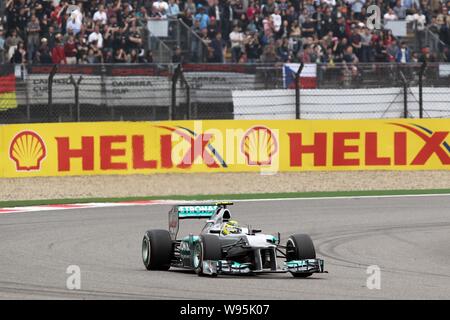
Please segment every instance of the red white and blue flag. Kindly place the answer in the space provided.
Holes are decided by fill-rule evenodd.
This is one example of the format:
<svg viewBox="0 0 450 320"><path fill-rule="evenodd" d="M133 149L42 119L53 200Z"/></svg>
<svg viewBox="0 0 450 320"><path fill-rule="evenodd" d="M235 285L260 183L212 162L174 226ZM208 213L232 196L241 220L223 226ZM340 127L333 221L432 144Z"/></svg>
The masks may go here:
<svg viewBox="0 0 450 320"><path fill-rule="evenodd" d="M305 89L313 89L317 88L317 64L305 64L300 75L300 88ZM300 66L300 63L289 63L283 65L283 70L284 88L289 89L295 89L295 76Z"/></svg>

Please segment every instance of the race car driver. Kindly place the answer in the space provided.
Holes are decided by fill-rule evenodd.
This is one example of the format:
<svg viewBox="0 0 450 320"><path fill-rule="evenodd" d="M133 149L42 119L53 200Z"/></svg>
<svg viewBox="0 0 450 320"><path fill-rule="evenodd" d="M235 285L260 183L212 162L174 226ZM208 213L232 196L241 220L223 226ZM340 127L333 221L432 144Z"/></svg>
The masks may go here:
<svg viewBox="0 0 450 320"><path fill-rule="evenodd" d="M239 226L238 222L234 220L230 220L223 225L222 230L222 235L237 234L241 233L241 229Z"/></svg>

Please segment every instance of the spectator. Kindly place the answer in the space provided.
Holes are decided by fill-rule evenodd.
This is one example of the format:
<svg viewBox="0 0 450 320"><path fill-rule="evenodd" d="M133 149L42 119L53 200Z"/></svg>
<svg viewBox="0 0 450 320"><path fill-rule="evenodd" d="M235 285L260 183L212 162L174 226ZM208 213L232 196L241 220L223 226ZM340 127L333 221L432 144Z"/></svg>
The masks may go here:
<svg viewBox="0 0 450 320"><path fill-rule="evenodd" d="M254 63L258 61L260 57L262 51L262 47L260 43L259 38L257 33L253 32L248 36L245 42L245 46L247 54L247 58L249 63Z"/></svg>
<svg viewBox="0 0 450 320"><path fill-rule="evenodd" d="M37 62L40 64L52 64L52 60L51 51L48 45L48 41L46 38L42 38L41 40L41 44L37 53Z"/></svg>
<svg viewBox="0 0 450 320"><path fill-rule="evenodd" d="M11 63L18 64L22 64L26 63L26 53L27 55L23 42L19 42L11 58Z"/></svg>
<svg viewBox="0 0 450 320"><path fill-rule="evenodd" d="M409 48L407 48L405 43L403 42L401 42L400 47L397 52L396 55L396 61L397 63L401 63L403 64L408 63L411 61L411 57Z"/></svg>
<svg viewBox="0 0 450 320"><path fill-rule="evenodd" d="M126 54L123 48L119 48L116 53L115 58L115 62L118 63L125 63L127 58Z"/></svg>
<svg viewBox="0 0 450 320"><path fill-rule="evenodd" d="M6 63L5 62L5 43L4 32L1 28L0 31L0 64Z"/></svg>
<svg viewBox="0 0 450 320"><path fill-rule="evenodd" d="M222 25L222 34L224 35L224 39L228 41L229 39L229 34L231 33L232 29L232 24L235 18L235 10L234 6L235 2L234 0L226 0L226 2L223 8L222 13L221 19Z"/></svg>
<svg viewBox="0 0 450 320"><path fill-rule="evenodd" d="M283 62L288 62L290 55L290 53L288 45L288 40L287 38L283 38L283 39L278 40L278 43L276 51L277 53L278 59Z"/></svg>
<svg viewBox="0 0 450 320"><path fill-rule="evenodd" d="M6 39L5 44L6 45L5 50L7 50L7 60L10 61L13 55L17 48L19 43L23 43L23 40L17 35L17 31L16 30L12 30L11 33L11 35Z"/></svg>
<svg viewBox="0 0 450 320"><path fill-rule="evenodd" d="M73 35L70 35L68 38L67 42L64 45L64 53L66 57L67 64L76 64L77 62L77 50Z"/></svg>
<svg viewBox="0 0 450 320"><path fill-rule="evenodd" d="M103 25L105 25L106 24L108 19L107 14L105 10L103 5L99 5L98 9L99 10L95 12L93 16L93 21L95 22L99 22Z"/></svg>
<svg viewBox="0 0 450 320"><path fill-rule="evenodd" d="M224 61L224 52L226 49L226 42L222 39L222 35L220 31L215 34L215 38L211 41L210 47L212 48L212 62L219 63L223 63Z"/></svg>
<svg viewBox="0 0 450 320"><path fill-rule="evenodd" d="M282 24L282 19L280 13L280 11L277 7L272 15L271 14L273 25L273 29L276 34L277 31L278 33L280 29Z"/></svg>
<svg viewBox="0 0 450 320"><path fill-rule="evenodd" d="M398 45L396 40L393 40L386 48L388 56L388 58L390 62L395 61L395 57L399 49Z"/></svg>
<svg viewBox="0 0 450 320"><path fill-rule="evenodd" d="M209 23L209 17L205 12L205 10L203 6L201 5L199 5L197 10L198 12L195 16L195 20L199 21L200 24L199 25L200 29L205 29L208 27Z"/></svg>
<svg viewBox="0 0 450 320"><path fill-rule="evenodd" d="M305 21L302 25L302 27L303 37L307 38L310 37L314 37L315 33L315 25L310 16L307 16Z"/></svg>
<svg viewBox="0 0 450 320"><path fill-rule="evenodd" d="M371 62L372 60L372 34L370 30L366 27L364 27L363 30L360 35L361 37L361 62L366 63Z"/></svg>
<svg viewBox="0 0 450 320"><path fill-rule="evenodd" d="M398 20L398 18L393 9L391 8L389 8L387 13L383 16L385 22L389 21L393 21Z"/></svg>
<svg viewBox="0 0 450 320"><path fill-rule="evenodd" d="M418 62L423 63L435 62L436 61L434 56L431 54L430 49L429 47L425 47L422 49L422 53L418 60Z"/></svg>
<svg viewBox="0 0 450 320"><path fill-rule="evenodd" d="M264 48L264 51L261 57L261 62L264 63L274 63L278 62L278 58L275 51L275 48L271 43Z"/></svg>
<svg viewBox="0 0 450 320"><path fill-rule="evenodd" d="M354 14L353 18L360 21L362 17L361 13L362 11L363 6L363 2L360 0L354 0L351 6L351 9Z"/></svg>
<svg viewBox="0 0 450 320"><path fill-rule="evenodd" d="M50 25L47 32L43 32L42 36L44 39L45 37L48 42L48 46L51 50L53 48L55 44L55 40L57 33L58 32L55 32L54 26Z"/></svg>
<svg viewBox="0 0 450 320"><path fill-rule="evenodd" d="M305 44L304 46L302 55L301 62L306 63L312 63L313 61L313 60L312 56L313 52L312 48L310 44Z"/></svg>
<svg viewBox="0 0 450 320"><path fill-rule="evenodd" d="M345 51L343 57L343 61L349 64L358 63L358 57L354 54L352 46L348 46Z"/></svg>
<svg viewBox="0 0 450 320"><path fill-rule="evenodd" d="M263 25L264 35L267 42L268 42L272 39L274 31L273 21L273 17L271 16L267 16L263 21Z"/></svg>
<svg viewBox="0 0 450 320"><path fill-rule="evenodd" d="M210 19L214 19L213 18L218 22L220 23L221 22L221 18L223 11L223 9L220 4L219 0L208 0L209 7L208 12Z"/></svg>
<svg viewBox="0 0 450 320"><path fill-rule="evenodd" d="M177 18L180 13L180 10L176 0L169 0L168 7L167 16L170 18Z"/></svg>
<svg viewBox="0 0 450 320"><path fill-rule="evenodd" d="M182 64L184 60L183 57L182 53L181 48L177 46L175 50L175 52L173 56L172 57L172 61L173 63L177 63Z"/></svg>
<svg viewBox="0 0 450 320"><path fill-rule="evenodd" d="M88 52L85 58L86 62L90 64L100 63L101 61L101 59L99 59L99 55L98 52L96 52L94 48L92 48L92 47L88 49Z"/></svg>
<svg viewBox="0 0 450 320"><path fill-rule="evenodd" d="M324 63L328 65L328 67L333 66L335 65L336 59L335 54L334 56L332 47L328 47L326 53L322 56L321 61L321 63Z"/></svg>
<svg viewBox="0 0 450 320"><path fill-rule="evenodd" d="M92 43L95 42L97 47L97 48L101 49L103 46L103 36L101 32L100 33L100 29L99 25L95 25L94 30L89 36L88 39L88 43Z"/></svg>
<svg viewBox="0 0 450 320"><path fill-rule="evenodd" d="M231 46L232 60L233 62L237 63L241 54L242 47L244 40L244 36L239 26L237 24L234 28L234 30L230 33L229 38L231 42Z"/></svg>
<svg viewBox="0 0 450 320"><path fill-rule="evenodd" d="M196 13L196 6L194 0L187 0L187 2L185 4L185 11L191 12L190 13L195 15Z"/></svg>
<svg viewBox="0 0 450 320"><path fill-rule="evenodd" d="M150 50L148 50L144 58L143 57L143 62L146 63L152 63L154 62L153 57L153 52Z"/></svg>
<svg viewBox="0 0 450 320"><path fill-rule="evenodd" d="M389 59L386 48L382 39L379 39L377 43L375 45L375 62L381 62L379 63L388 62L389 60Z"/></svg>
<svg viewBox="0 0 450 320"><path fill-rule="evenodd" d="M208 36L210 39L214 39L216 35L216 33L220 31L218 25L216 21L217 21L215 17L211 17L210 19L210 23L207 29L208 31Z"/></svg>
<svg viewBox="0 0 450 320"><path fill-rule="evenodd" d="M40 24L36 16L36 15L33 14L30 21L27 25L27 41L28 57L28 61L33 61L33 59L40 43L40 37L39 39L41 29Z"/></svg>
<svg viewBox="0 0 450 320"><path fill-rule="evenodd" d="M353 52L360 60L362 56L362 43L361 30L360 32L361 25L356 26L352 27L352 33L349 39L349 42L350 44L353 48Z"/></svg>
<svg viewBox="0 0 450 320"><path fill-rule="evenodd" d="M384 34L364 28L367 17L367 9L370 4L380 5L385 22L399 19L415 23L419 47L426 47L425 27L435 33L443 43L436 52L430 52L430 59L447 60L446 46L450 46L450 22L448 2L439 0L390 0L385 4L380 0L305 0L301 3L297 0L187 0L143 0L110 0L104 1L68 0L6 0L3 38L0 42L3 48L3 61L10 61L20 40L27 55L27 62L49 61L45 51L52 52L55 47L62 46L69 64L76 60L82 63L92 63L96 61L119 62L154 61L144 36L148 19L179 18L200 37L191 37L192 52L187 60L200 62L207 55L200 38L209 43L208 60L225 62L226 55L220 48L226 43L233 62L290 61L342 61L349 45L360 62L383 61L396 61L399 48L392 42L396 39L390 33ZM408 48L411 62L415 55L419 60L424 55L416 55ZM54 37L58 33L63 34L57 45ZM232 34L240 39L229 40ZM234 34L236 24L241 30ZM168 33L173 34L173 22ZM215 36L221 32L220 41ZM20 60L17 53L16 60Z"/></svg>
<svg viewBox="0 0 450 320"><path fill-rule="evenodd" d="M414 7L419 8L420 6L419 0L403 0L403 4L407 10L412 9Z"/></svg>
<svg viewBox="0 0 450 320"><path fill-rule="evenodd" d="M402 4L402 0L397 0L395 5L393 9L393 10L395 14L398 18L398 19L402 20L406 18L406 12L407 8L403 5Z"/></svg>
<svg viewBox="0 0 450 320"><path fill-rule="evenodd" d="M132 49L127 57L127 62L130 63L138 63L140 62L140 58L136 49ZM175 53L180 55L181 58L181 52L180 52Z"/></svg>
<svg viewBox="0 0 450 320"><path fill-rule="evenodd" d="M139 52L142 47L143 43L143 41L139 32L136 26L132 26L129 31L128 36L127 48L131 49L129 50L135 49Z"/></svg>
<svg viewBox="0 0 450 320"><path fill-rule="evenodd" d="M64 47L61 41L62 36L63 35L59 34L56 36L55 43L55 47L51 50L52 62L55 64L67 64L66 55L65 57Z"/></svg>
<svg viewBox="0 0 450 320"><path fill-rule="evenodd" d="M162 0L157 0L153 3L153 7L157 8L161 13L162 15L166 16L168 12L169 6L170 5L166 2Z"/></svg>

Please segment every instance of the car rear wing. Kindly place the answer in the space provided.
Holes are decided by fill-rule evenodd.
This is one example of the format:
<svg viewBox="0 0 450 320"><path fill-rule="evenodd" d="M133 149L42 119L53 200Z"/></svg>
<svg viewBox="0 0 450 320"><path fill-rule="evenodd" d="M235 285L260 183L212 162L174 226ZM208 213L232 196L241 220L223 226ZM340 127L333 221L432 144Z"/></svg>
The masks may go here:
<svg viewBox="0 0 450 320"><path fill-rule="evenodd" d="M175 240L179 229L179 220L186 219L208 219L212 217L221 208L225 208L229 205L234 204L231 202L216 202L214 203L203 203L187 204L177 205L173 206L169 213L169 232L173 240Z"/></svg>

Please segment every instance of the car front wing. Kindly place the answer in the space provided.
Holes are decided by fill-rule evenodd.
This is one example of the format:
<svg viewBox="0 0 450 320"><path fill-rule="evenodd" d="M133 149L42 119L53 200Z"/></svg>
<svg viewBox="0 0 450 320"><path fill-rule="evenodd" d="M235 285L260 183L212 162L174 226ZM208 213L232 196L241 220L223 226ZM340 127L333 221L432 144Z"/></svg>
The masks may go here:
<svg viewBox="0 0 450 320"><path fill-rule="evenodd" d="M284 266L275 270L268 269L252 270L250 263L241 263L224 260L207 260L203 261L203 273L208 275L227 274L239 274L272 273L284 273L288 272L295 273L324 273L324 260L320 259L305 259L303 260L295 260L284 262Z"/></svg>

